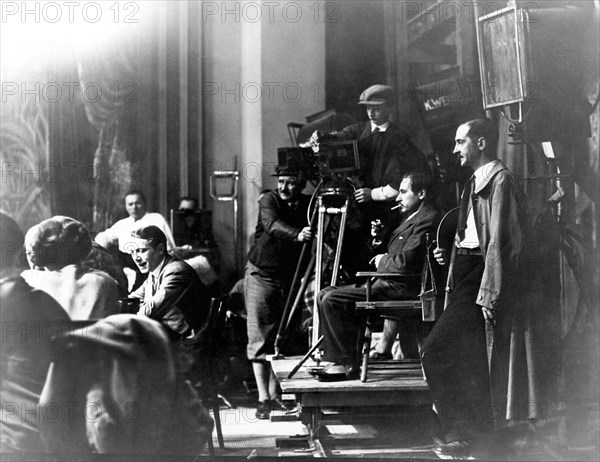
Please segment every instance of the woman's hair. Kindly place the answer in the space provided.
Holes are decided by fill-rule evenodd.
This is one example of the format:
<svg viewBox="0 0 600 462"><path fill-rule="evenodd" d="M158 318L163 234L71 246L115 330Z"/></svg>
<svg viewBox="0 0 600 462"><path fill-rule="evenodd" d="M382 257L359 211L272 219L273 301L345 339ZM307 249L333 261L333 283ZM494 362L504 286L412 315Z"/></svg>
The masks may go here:
<svg viewBox="0 0 600 462"><path fill-rule="evenodd" d="M127 297L127 292L128 286L127 279L123 270L123 266L119 264L118 259L107 250L95 242L93 242L91 250L87 257L83 263L87 268L103 271L117 281L120 294L124 297Z"/></svg>
<svg viewBox="0 0 600 462"><path fill-rule="evenodd" d="M92 246L91 234L88 229L83 223L66 216L55 216L40 223L29 230L26 235L25 242L30 258L35 265L41 267L52 267L61 268L67 265L83 263L90 251Z"/></svg>

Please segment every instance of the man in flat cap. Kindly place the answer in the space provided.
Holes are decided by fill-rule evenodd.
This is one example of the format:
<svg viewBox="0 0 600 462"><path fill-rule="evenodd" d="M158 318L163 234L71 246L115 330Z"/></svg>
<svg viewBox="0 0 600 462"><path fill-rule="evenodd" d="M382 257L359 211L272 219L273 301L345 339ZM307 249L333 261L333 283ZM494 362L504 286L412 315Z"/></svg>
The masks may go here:
<svg viewBox="0 0 600 462"><path fill-rule="evenodd" d="M398 194L398 188L404 174L412 171L424 173L428 173L428 167L425 157L410 141L407 134L390 121L395 95L394 89L388 85L376 84L366 89L360 96L358 104L365 106L369 121L361 122L350 125L338 132L324 134L318 131L314 132L309 143L313 146L317 146L321 142L332 139L343 140L357 140L360 154L361 163L362 183L355 193L356 200L360 203L375 201L394 201Z"/></svg>
<svg viewBox="0 0 600 462"><path fill-rule="evenodd" d="M376 84L366 89L360 96L358 104L365 106L369 120L352 124L340 131L327 134L315 131L307 144L315 148L322 142L337 140L357 140L361 165L360 175L355 179L355 187L354 198L359 205L363 218L363 225L359 234L365 238L353 243L361 247L370 237L370 221L379 219L390 231L398 225L398 214L390 211L399 192L399 185L404 175L411 172L429 174L430 170L425 157L410 141L408 135L390 120L395 99L395 91L391 86Z"/></svg>

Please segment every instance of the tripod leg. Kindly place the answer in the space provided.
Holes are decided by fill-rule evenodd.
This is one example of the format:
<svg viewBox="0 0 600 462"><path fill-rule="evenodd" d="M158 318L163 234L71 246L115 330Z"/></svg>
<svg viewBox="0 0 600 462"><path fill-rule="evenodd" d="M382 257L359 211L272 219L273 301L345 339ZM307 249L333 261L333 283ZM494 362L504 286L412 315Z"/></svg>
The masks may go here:
<svg viewBox="0 0 600 462"><path fill-rule="evenodd" d="M304 275L303 281L299 289L291 309L285 325L285 329L284 334L287 333L292 320L297 309L301 302L302 298L304 295L309 282L310 275L314 269L316 258L313 254ZM285 338L285 334L283 337Z"/></svg>
<svg viewBox="0 0 600 462"><path fill-rule="evenodd" d="M341 214L335 255L334 260L334 264L332 272L331 285L332 286L336 285L338 275L342 249L344 235L347 216L347 210L348 200L347 198L344 205L341 209Z"/></svg>
<svg viewBox="0 0 600 462"><path fill-rule="evenodd" d="M315 283L315 296L313 308L313 316L312 345L316 344L319 338L319 315L317 302L318 298L318 294L321 288L321 274L323 266L322 257L322 253L324 241L324 217L326 210L322 202L322 198L320 196L318 207L317 243L316 254Z"/></svg>
<svg viewBox="0 0 600 462"><path fill-rule="evenodd" d="M308 251L311 246L311 241L306 241L303 245L301 253L296 268L293 280L289 290L281 320L279 326L275 341L275 357L279 357L280 343L284 340L289 324L288 318L291 319L290 312L292 307L291 304L296 287L298 283L302 264ZM317 209L315 208L312 215L310 224L311 228L314 227L314 223L317 215ZM303 290L301 289L303 295L306 285Z"/></svg>

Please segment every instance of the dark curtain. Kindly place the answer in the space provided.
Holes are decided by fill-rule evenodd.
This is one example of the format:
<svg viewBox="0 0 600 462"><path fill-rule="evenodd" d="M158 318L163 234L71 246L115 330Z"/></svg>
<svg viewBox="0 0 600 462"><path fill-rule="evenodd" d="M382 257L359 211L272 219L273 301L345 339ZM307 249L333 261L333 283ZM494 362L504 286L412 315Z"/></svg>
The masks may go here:
<svg viewBox="0 0 600 462"><path fill-rule="evenodd" d="M137 102L139 85L137 69L138 65L137 40L130 41L103 48L99 47L93 52L78 61L78 69L80 84L85 96L84 101L85 113L89 122L98 132L98 142L93 158L93 230L100 231L111 226L122 213L122 198L135 181L136 172L133 152L137 137Z"/></svg>
<svg viewBox="0 0 600 462"><path fill-rule="evenodd" d="M88 226L92 226L93 187L94 183L93 164L93 155L97 134L87 121L79 88L75 85L78 80L76 60L74 54L64 50L62 55L54 57L49 66L48 82L61 82L62 96L55 102L46 102L49 122L49 174L49 186L53 215L64 215L72 217L83 222Z"/></svg>

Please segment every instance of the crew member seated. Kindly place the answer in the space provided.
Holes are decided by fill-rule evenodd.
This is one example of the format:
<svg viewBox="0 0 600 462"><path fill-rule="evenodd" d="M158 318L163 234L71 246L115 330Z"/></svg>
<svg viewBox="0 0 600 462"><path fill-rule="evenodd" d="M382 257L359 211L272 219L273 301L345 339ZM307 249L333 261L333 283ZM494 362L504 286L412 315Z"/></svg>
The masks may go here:
<svg viewBox="0 0 600 462"><path fill-rule="evenodd" d="M129 216L116 222L115 224L106 230L97 234L94 240L100 245L108 250L118 247L120 260L125 269L129 282L129 290L135 290L143 283L143 277L137 270L136 266L131 259L131 250L129 246L130 237L133 230L139 227L153 225L158 227L165 234L167 242L166 250L171 251L175 246L175 242L169 226L163 216L158 213L153 213L147 212L147 203L145 195L140 190L131 190L124 197L125 208Z"/></svg>
<svg viewBox="0 0 600 462"><path fill-rule="evenodd" d="M390 235L386 253L377 254L372 260L379 273L399 273L402 277L388 280L379 278L372 285L372 300L392 300L413 299L417 297L420 291L420 282L426 251L426 233L434 234L441 217L431 198L432 180L422 173L409 173L402 179L398 196L396 200L399 204L402 220L400 224ZM324 353L323 359L335 363L320 377L325 380L357 378L359 372L356 364L359 320L355 316L355 303L366 299L366 286L349 285L340 287L329 287L318 293L318 307L320 315L321 333L324 337L323 345ZM420 344L424 337L424 327L420 320L407 317L400 322L413 324L416 341ZM401 342L415 341L415 339L401 338Z"/></svg>
<svg viewBox="0 0 600 462"><path fill-rule="evenodd" d="M191 266L183 261L174 258L166 251L167 243L165 234L156 226L144 226L132 232L130 237L133 258L140 271L147 276L146 280L140 288L130 294L130 297L140 299L140 306L139 315L146 316L163 324L172 340L176 340L192 336L204 323L208 315L209 299L204 286Z"/></svg>
<svg viewBox="0 0 600 462"><path fill-rule="evenodd" d="M172 230L178 246L170 252L172 256L183 260L187 263L196 271L202 282L205 286L210 287L211 294L215 296L219 295L218 278L215 269L218 269L218 255L213 252L208 256L204 253L199 253L196 249L199 247L204 247L208 244L216 246L213 240L212 233L212 221L209 214L207 219L208 225L205 230L201 221L205 221L205 215L211 212L203 212L201 219L195 212L200 212L198 200L194 197L190 196L182 196L179 201L178 212L184 212L183 220L178 223L172 214Z"/></svg>
<svg viewBox="0 0 600 462"><path fill-rule="evenodd" d="M198 201L195 197L187 196L183 196L185 197L181 197L180 202L178 208L179 211L185 211L192 212L197 210L198 208Z"/></svg>
<svg viewBox="0 0 600 462"><path fill-rule="evenodd" d="M147 212L147 203L145 195L140 190L131 190L124 196L125 207L129 216L116 222L113 226L103 232L98 233L95 239L101 246L107 248L113 245L118 245L120 251L129 255L130 251L127 247L132 231L138 227L151 225L156 226L165 234L167 246L165 250L170 251L176 246L169 225L163 216L158 213L153 213Z"/></svg>

